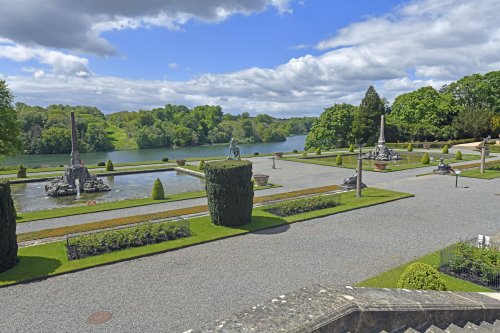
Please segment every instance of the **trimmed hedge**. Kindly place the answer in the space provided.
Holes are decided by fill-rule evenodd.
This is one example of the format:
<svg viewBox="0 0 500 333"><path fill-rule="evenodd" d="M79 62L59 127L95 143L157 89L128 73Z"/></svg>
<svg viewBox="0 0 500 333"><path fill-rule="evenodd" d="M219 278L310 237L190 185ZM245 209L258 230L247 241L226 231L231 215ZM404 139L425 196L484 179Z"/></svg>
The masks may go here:
<svg viewBox="0 0 500 333"><path fill-rule="evenodd" d="M169 160L169 158L167 157L163 157L162 160L162 162L168 162Z"/></svg>
<svg viewBox="0 0 500 333"><path fill-rule="evenodd" d="M67 247L68 259L73 260L120 250L132 247L136 247L190 236L189 221L182 221L179 222L147 223L139 226L113 230L83 235L68 239Z"/></svg>
<svg viewBox="0 0 500 333"><path fill-rule="evenodd" d="M97 166L102 167L106 166L106 162L102 161L101 161L97 163Z"/></svg>
<svg viewBox="0 0 500 333"><path fill-rule="evenodd" d="M253 198L254 194L252 180L252 163L249 161L239 160L225 160L206 163L205 167L207 200L212 222L217 225L230 226L240 226L251 222L251 217L253 205Z"/></svg>
<svg viewBox="0 0 500 333"><path fill-rule="evenodd" d="M447 143L446 146L445 144L442 150L443 155L444 154L448 154L449 152L449 147Z"/></svg>
<svg viewBox="0 0 500 333"><path fill-rule="evenodd" d="M302 157L305 158L309 155L306 154L308 153L304 151L302 154Z"/></svg>
<svg viewBox="0 0 500 333"><path fill-rule="evenodd" d="M342 155L340 154L338 154L336 158L335 164L339 166L341 166L343 164Z"/></svg>
<svg viewBox="0 0 500 333"><path fill-rule="evenodd" d="M413 150L413 145L410 143L407 148L408 153L409 152L412 152Z"/></svg>
<svg viewBox="0 0 500 333"><path fill-rule="evenodd" d="M431 149L432 148L437 148L442 149L446 143L449 147L450 146L458 144L475 142L477 140L473 139L462 139L458 140L441 141L429 142L413 142L411 143L414 149L415 148L424 148L424 144L429 144ZM393 148L406 149L410 143L406 142L407 143L386 143L387 147Z"/></svg>
<svg viewBox="0 0 500 333"><path fill-rule="evenodd" d="M202 158L202 160L200 160L199 167L199 169L203 171L205 167L205 162Z"/></svg>
<svg viewBox="0 0 500 333"><path fill-rule="evenodd" d="M108 160L106 163L106 171L114 171L114 166L111 160Z"/></svg>
<svg viewBox="0 0 500 333"><path fill-rule="evenodd" d="M158 177L154 182L152 189L152 199L155 200L163 200L165 196L164 193L164 188L162 183L160 179Z"/></svg>
<svg viewBox="0 0 500 333"><path fill-rule="evenodd" d="M26 170L26 166L25 168L22 164L19 164L17 170L17 178L27 178Z"/></svg>
<svg viewBox="0 0 500 333"><path fill-rule="evenodd" d="M351 143L349 147L349 152L354 152L355 147L353 143Z"/></svg>
<svg viewBox="0 0 500 333"><path fill-rule="evenodd" d="M429 265L424 263L417 262L408 266L404 271L399 279L397 287L407 289L427 290L446 291L447 289L442 278L440 277L439 273L436 269Z"/></svg>
<svg viewBox="0 0 500 333"><path fill-rule="evenodd" d="M316 155L321 155L322 151L321 153L321 149L319 146L316 150Z"/></svg>
<svg viewBox="0 0 500 333"><path fill-rule="evenodd" d="M424 153L424 155L423 155L421 160L421 164L427 165L430 164L430 158L428 153Z"/></svg>
<svg viewBox="0 0 500 333"><path fill-rule="evenodd" d="M17 261L17 253L18 249L16 233L16 213L13 200L11 196L10 182L0 181L0 272L6 271L16 265Z"/></svg>
<svg viewBox="0 0 500 333"><path fill-rule="evenodd" d="M463 159L462 154L460 150L458 150L455 154L455 159L457 160L461 160Z"/></svg>
<svg viewBox="0 0 500 333"><path fill-rule="evenodd" d="M286 201L270 205L264 210L278 216L283 217L300 214L303 213L332 207L336 206L340 204L340 195L320 195L317 196Z"/></svg>

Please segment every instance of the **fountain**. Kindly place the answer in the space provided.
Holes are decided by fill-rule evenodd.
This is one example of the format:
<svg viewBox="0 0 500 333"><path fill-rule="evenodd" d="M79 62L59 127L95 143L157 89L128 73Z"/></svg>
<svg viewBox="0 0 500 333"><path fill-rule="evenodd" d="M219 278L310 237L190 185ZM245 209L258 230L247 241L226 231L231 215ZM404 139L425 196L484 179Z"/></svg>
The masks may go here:
<svg viewBox="0 0 500 333"><path fill-rule="evenodd" d="M110 191L109 186L95 176L90 174L87 168L82 163L77 146L77 140L75 120L74 112L71 112L71 137L72 141L71 162L71 166L65 166L64 175L53 179L46 183L45 190L48 196L55 197L70 195L79 195L80 192L99 192Z"/></svg>
<svg viewBox="0 0 500 333"><path fill-rule="evenodd" d="M400 154L394 153L392 149L388 148L385 143L384 128L384 115L382 115L381 118L380 134L377 145L374 150L372 150L367 153L363 155L363 159L370 159L374 160L385 161L400 160L401 158Z"/></svg>

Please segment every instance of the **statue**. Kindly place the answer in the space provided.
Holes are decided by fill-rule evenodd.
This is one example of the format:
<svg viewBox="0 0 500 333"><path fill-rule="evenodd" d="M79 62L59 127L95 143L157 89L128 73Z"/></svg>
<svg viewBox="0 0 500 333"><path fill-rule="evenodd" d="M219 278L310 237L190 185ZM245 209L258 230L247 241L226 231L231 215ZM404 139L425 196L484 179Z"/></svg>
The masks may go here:
<svg viewBox="0 0 500 333"><path fill-rule="evenodd" d="M348 177L344 179L342 184L340 185L342 186L344 190L349 190L356 189L357 185L357 169L355 175ZM361 184L361 189L363 189L367 187L366 184L362 183Z"/></svg>
<svg viewBox="0 0 500 333"><path fill-rule="evenodd" d="M240 159L240 150L238 146L237 147L234 138L231 138L230 142L229 153L228 159Z"/></svg>
<svg viewBox="0 0 500 333"><path fill-rule="evenodd" d="M384 127L384 115L381 115L380 133L377 145L374 151L370 151L362 156L365 159L373 159L383 161L400 160L401 158L400 154L392 152L393 150L386 146L385 142Z"/></svg>
<svg viewBox="0 0 500 333"><path fill-rule="evenodd" d="M448 174L449 174L454 171L450 165L445 163L443 158L440 158L440 162L438 166L438 168L433 170L433 173L442 173L443 175Z"/></svg>

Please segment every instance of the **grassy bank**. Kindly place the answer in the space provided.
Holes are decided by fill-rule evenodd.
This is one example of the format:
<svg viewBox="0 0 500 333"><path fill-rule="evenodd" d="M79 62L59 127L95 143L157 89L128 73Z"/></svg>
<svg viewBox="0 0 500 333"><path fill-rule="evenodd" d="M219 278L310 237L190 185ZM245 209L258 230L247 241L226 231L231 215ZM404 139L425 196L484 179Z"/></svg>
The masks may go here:
<svg viewBox="0 0 500 333"><path fill-rule="evenodd" d="M285 220L260 209L254 209L252 222L242 227L232 228L213 225L208 216L190 219L192 237L178 239L161 243L132 248L105 254L72 261L67 259L64 241L60 241L19 248L19 263L13 268L0 274L0 285L3 286L29 280L38 279L93 267L169 251L207 242L234 236L246 234L255 231L322 216L326 214L325 210L319 210L293 219ZM335 212L330 210L327 215L396 200L411 196L410 194L379 189L369 188L364 191L364 197L355 199L355 193L349 192L342 195L341 207L345 205L345 209Z"/></svg>
<svg viewBox="0 0 500 333"><path fill-rule="evenodd" d="M490 179L500 178L500 169L486 169L485 168L484 173L480 173L480 169L475 169L471 170L463 170L460 176L463 177L485 179L492 180Z"/></svg>
<svg viewBox="0 0 500 333"><path fill-rule="evenodd" d="M138 147L135 139L128 137L127 133L122 129L115 126L109 126L106 130L106 134L112 144L116 150L127 150L138 149Z"/></svg>

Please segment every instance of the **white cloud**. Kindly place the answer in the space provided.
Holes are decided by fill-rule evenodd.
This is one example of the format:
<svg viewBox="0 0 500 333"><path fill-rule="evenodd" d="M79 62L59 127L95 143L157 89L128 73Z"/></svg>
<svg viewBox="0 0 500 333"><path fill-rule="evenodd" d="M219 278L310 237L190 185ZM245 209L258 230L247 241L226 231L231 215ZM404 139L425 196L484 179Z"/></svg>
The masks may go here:
<svg viewBox="0 0 500 333"><path fill-rule="evenodd" d="M168 64L168 67L171 69L175 69L179 68L179 65L177 63L173 62L172 62Z"/></svg>

